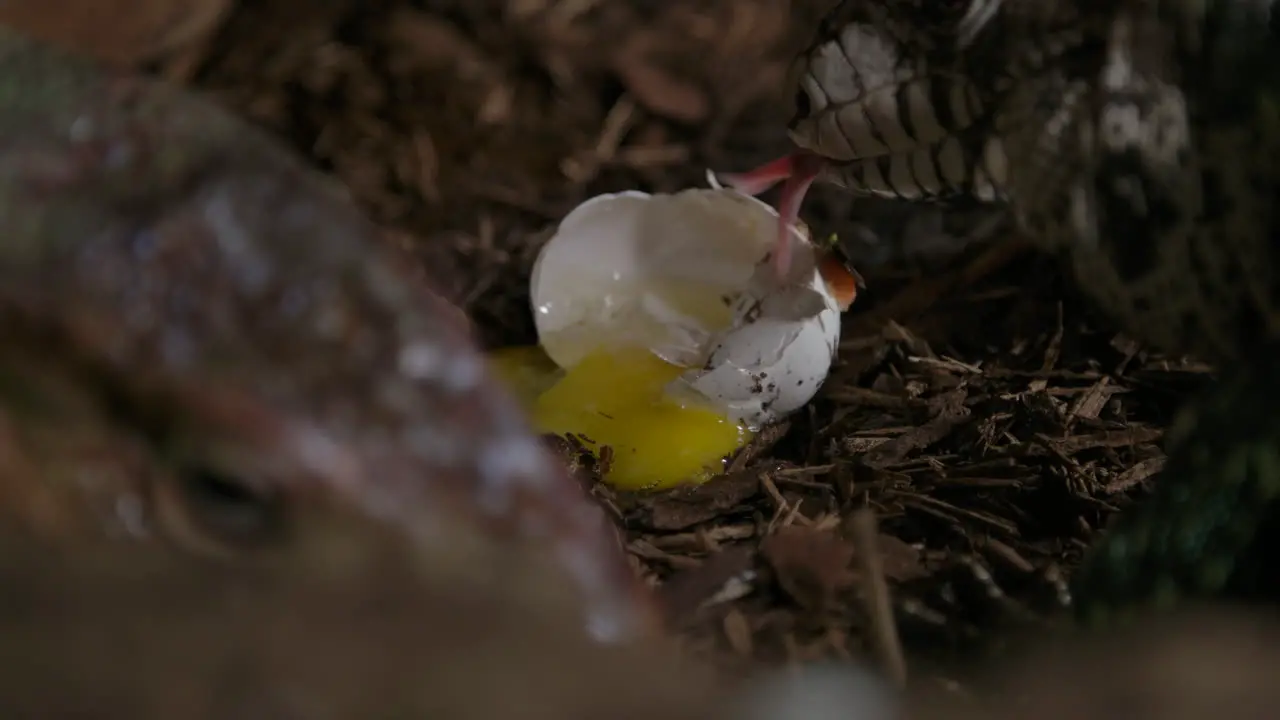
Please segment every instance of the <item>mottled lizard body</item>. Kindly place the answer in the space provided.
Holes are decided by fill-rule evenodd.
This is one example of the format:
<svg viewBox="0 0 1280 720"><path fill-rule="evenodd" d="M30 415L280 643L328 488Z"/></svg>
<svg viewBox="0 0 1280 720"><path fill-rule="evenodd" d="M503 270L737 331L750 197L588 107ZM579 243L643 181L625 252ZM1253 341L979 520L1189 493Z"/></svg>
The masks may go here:
<svg viewBox="0 0 1280 720"><path fill-rule="evenodd" d="M1119 520L1074 578L1076 602L1087 615L1186 595L1271 593L1272 574L1257 564L1280 494L1280 420L1272 405L1280 395L1280 373L1273 365L1280 291L1273 240L1276 169L1280 167L1280 89L1280 49L1270 27L1270 2L1166 0L1015 1L846 0L833 9L797 66L797 110L788 129L818 178L866 194L926 200L959 197L1006 202L1026 235L1070 265L1085 293L1134 337L1165 350L1191 353L1220 364L1225 376L1206 396L1189 404L1168 434L1168 461L1151 499Z"/></svg>
<svg viewBox="0 0 1280 720"><path fill-rule="evenodd" d="M0 28L0 465L0 524L68 542L86 538L128 546L160 543L189 550L193 561L245 562L292 544L306 519L327 506L398 529L407 544L455 548L457 561L476 548L530 553L519 564L547 568L541 587L565 594L597 636L623 637L647 627L652 607L619 548L608 520L533 433L518 405L490 373L460 314L394 252L341 188L309 168L270 137L210 102L159 82L110 72ZM510 573L501 562L466 560L499 575Z"/></svg>

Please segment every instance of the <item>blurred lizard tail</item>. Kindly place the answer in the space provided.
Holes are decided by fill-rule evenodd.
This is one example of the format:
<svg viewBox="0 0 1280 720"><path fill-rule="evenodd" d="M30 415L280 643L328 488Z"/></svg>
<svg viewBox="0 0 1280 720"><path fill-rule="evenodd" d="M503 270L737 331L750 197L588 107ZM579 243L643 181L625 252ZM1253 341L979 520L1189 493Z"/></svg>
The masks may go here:
<svg viewBox="0 0 1280 720"><path fill-rule="evenodd" d="M1280 540L1280 414L1275 411L1276 398L1280 396L1280 368L1272 360L1280 349L1280 342L1270 341L1255 357L1239 365L1182 409L1166 437L1167 459L1149 498L1118 517L1071 580L1078 616L1091 627L1110 625L1152 607L1157 608L1177 602L1213 599L1241 603L1280 604L1280 575L1275 569L1273 549Z"/></svg>

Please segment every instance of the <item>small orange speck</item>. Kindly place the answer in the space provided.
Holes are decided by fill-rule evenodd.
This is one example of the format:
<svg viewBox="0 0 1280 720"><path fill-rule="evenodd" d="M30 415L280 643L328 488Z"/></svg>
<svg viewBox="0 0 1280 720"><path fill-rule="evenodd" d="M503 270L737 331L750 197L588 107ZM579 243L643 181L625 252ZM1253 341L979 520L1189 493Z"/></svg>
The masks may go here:
<svg viewBox="0 0 1280 720"><path fill-rule="evenodd" d="M859 283L856 274L850 270L840 258L834 254L829 253L823 255L819 262L819 271L824 281L834 297L841 312L847 311L856 298Z"/></svg>

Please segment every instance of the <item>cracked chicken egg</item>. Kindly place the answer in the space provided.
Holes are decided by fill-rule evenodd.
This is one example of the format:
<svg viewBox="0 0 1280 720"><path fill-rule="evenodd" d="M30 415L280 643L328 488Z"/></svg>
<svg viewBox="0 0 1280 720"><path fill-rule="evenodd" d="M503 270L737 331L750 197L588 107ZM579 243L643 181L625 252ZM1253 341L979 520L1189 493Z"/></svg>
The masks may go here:
<svg viewBox="0 0 1280 720"><path fill-rule="evenodd" d="M625 489L658 488L704 480L722 471L724 461L758 430L806 405L822 385L833 362L840 333L840 316L855 296L855 279L839 260L813 246L803 228L795 228L795 258L781 278L769 261L777 238L778 214L767 204L734 190L716 187L665 194L624 192L591 198L567 215L542 248L532 272L530 294L540 347L504 349L494 355L499 370L525 401L538 431L576 436L598 455L605 446L611 449L603 480Z"/></svg>

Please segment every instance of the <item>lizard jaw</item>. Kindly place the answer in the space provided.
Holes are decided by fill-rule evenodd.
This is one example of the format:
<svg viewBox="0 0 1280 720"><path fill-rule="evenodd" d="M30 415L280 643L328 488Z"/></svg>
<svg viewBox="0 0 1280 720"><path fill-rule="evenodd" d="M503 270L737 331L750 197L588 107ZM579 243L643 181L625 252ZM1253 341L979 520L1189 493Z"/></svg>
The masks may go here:
<svg viewBox="0 0 1280 720"><path fill-rule="evenodd" d="M742 193L753 196L761 194L780 182L783 183L778 200L779 227L773 255L773 265L778 278L786 278L791 268L794 238L790 230L797 222L803 201L809 189L822 170L826 161L813 153L799 151L768 162L753 169L740 173L727 173L718 175L728 186Z"/></svg>

